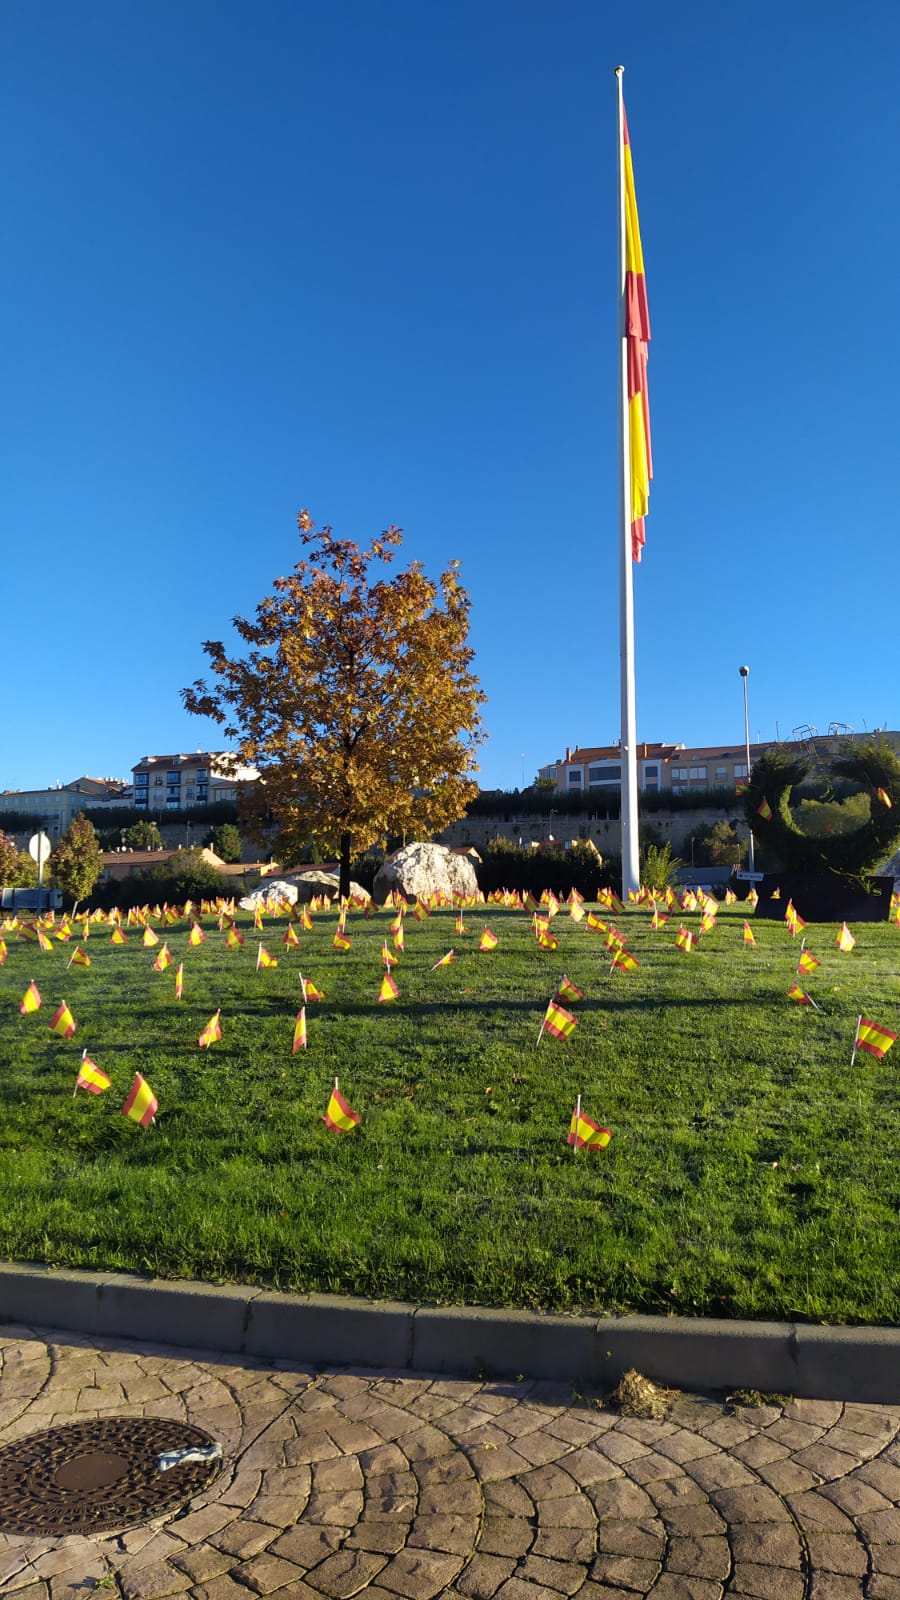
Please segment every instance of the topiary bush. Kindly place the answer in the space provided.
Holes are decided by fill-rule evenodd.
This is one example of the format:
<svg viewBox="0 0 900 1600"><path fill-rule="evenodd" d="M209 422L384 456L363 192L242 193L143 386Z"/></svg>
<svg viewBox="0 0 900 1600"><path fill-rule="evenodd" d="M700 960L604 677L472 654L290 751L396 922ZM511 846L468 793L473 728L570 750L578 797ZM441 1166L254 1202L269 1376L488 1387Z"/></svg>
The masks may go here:
<svg viewBox="0 0 900 1600"><path fill-rule="evenodd" d="M835 759L830 769L839 780L852 780L858 793L867 793L870 803L868 819L852 830L822 835L807 834L799 827L791 809L792 794L809 774L810 761L781 748L764 754L754 765L745 800L746 817L755 837L766 851L767 859L786 871L810 875L827 874L861 885L900 845L900 763L887 741L861 741L845 755Z"/></svg>

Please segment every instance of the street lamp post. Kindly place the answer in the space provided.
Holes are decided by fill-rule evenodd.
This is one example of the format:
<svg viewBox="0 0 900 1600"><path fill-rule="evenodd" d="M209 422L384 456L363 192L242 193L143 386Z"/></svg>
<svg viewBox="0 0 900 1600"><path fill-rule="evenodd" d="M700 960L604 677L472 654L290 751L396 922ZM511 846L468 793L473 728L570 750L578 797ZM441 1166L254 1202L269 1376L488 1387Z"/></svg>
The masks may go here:
<svg viewBox="0 0 900 1600"><path fill-rule="evenodd" d="M750 779L750 748L748 698L748 679L750 670L748 665L743 665L738 669L743 683L743 690L745 737L746 774L748 784ZM749 827L749 872L754 873L754 845L752 827Z"/></svg>

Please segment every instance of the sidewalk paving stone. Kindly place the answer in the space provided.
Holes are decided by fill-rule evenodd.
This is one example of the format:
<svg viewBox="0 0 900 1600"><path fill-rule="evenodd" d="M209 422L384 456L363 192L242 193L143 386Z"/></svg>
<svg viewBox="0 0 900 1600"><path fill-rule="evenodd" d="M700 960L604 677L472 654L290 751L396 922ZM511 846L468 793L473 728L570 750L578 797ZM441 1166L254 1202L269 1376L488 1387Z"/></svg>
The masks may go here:
<svg viewBox="0 0 900 1600"><path fill-rule="evenodd" d="M14 1600L79 1600L108 1591L122 1600L353 1600L435 1600L444 1595L476 1600L727 1600L900 1600L900 1407L805 1400L730 1409L714 1396L677 1396L665 1420L629 1418L558 1383L474 1381L360 1368L313 1371L281 1361L223 1359L210 1352L7 1327L0 1328L0 1447L55 1425L95 1416L168 1416L201 1427L224 1446L224 1469L191 1504L148 1523L97 1536L0 1534L0 1592Z"/></svg>

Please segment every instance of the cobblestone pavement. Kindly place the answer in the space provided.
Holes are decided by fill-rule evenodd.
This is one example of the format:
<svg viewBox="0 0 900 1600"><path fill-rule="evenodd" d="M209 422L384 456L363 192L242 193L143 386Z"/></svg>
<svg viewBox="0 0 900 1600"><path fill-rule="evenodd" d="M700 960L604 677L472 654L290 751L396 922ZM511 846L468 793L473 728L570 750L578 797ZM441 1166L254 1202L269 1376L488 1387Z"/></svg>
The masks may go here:
<svg viewBox="0 0 900 1600"><path fill-rule="evenodd" d="M562 1384L449 1380L370 1370L300 1371L286 1363L223 1359L196 1352L5 1327L0 1342L0 1446L52 1426L96 1417L142 1415L193 1422L223 1444L226 1465L207 1491L182 1511L123 1533L55 1539L0 1535L0 1592L17 1600L80 1600L110 1594L129 1600L245 1600L274 1594L281 1600L340 1600L363 1592L371 1600L426 1600L444 1594L476 1600L597 1600L651 1595L656 1600L717 1600L723 1593L767 1600L900 1600L900 1407L801 1401L734 1411L710 1399L680 1395L665 1422L628 1419Z"/></svg>

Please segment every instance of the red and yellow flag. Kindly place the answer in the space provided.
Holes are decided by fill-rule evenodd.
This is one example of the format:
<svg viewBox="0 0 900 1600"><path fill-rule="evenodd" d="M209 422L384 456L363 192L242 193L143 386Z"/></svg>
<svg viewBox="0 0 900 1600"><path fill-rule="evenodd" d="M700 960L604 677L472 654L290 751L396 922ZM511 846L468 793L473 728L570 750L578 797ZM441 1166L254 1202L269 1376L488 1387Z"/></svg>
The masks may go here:
<svg viewBox="0 0 900 1600"><path fill-rule="evenodd" d="M876 1024L865 1017L861 1017L858 1024L856 1039L856 1048L867 1051L881 1060L897 1038L897 1034Z"/></svg>
<svg viewBox="0 0 900 1600"><path fill-rule="evenodd" d="M60 1037L67 1039L73 1036L76 1030L76 1023L65 1001L58 1007L48 1027Z"/></svg>
<svg viewBox="0 0 900 1600"><path fill-rule="evenodd" d="M486 925L479 940L478 950L482 952L492 951L497 947L498 939Z"/></svg>
<svg viewBox="0 0 900 1600"><path fill-rule="evenodd" d="M696 942L696 938L692 931L687 928L683 925L680 925L675 941L675 946L684 953L689 953L694 949Z"/></svg>
<svg viewBox="0 0 900 1600"><path fill-rule="evenodd" d="M335 950L345 952L351 948L352 942L350 938L339 928L334 935L332 943Z"/></svg>
<svg viewBox="0 0 900 1600"><path fill-rule="evenodd" d="M127 937L120 927L116 927L110 937L110 944L118 946L127 944Z"/></svg>
<svg viewBox="0 0 900 1600"><path fill-rule="evenodd" d="M73 964L87 968L91 966L91 959L85 950L79 944L74 949L67 965L69 968Z"/></svg>
<svg viewBox="0 0 900 1600"><path fill-rule="evenodd" d="M292 925L289 924L282 938L281 943L288 948L295 947L299 947L300 941Z"/></svg>
<svg viewBox="0 0 900 1600"><path fill-rule="evenodd" d="M399 988L392 976L390 971L386 971L382 980L378 996L378 1002L383 1003L395 1000L399 995Z"/></svg>
<svg viewBox="0 0 900 1600"><path fill-rule="evenodd" d="M304 980L301 974L301 988L305 998L304 1003L315 1001L324 1001L326 997L324 993L316 987L314 983L309 979Z"/></svg>
<svg viewBox="0 0 900 1600"><path fill-rule="evenodd" d="M153 970L159 972L165 971L171 963L172 959L166 943L164 943L157 956L153 964Z"/></svg>
<svg viewBox="0 0 900 1600"><path fill-rule="evenodd" d="M297 1015L293 1038L292 1053L296 1053L299 1049L307 1049L307 1035L306 1012L304 1004Z"/></svg>
<svg viewBox="0 0 900 1600"><path fill-rule="evenodd" d="M607 1147L612 1137L611 1130L600 1125L581 1111L580 1105L576 1105L572 1117L567 1143L577 1149L601 1150Z"/></svg>
<svg viewBox="0 0 900 1600"><path fill-rule="evenodd" d="M890 796L886 790L882 787L876 788L876 795L879 801L888 809L892 809L892 801Z"/></svg>
<svg viewBox="0 0 900 1600"><path fill-rule="evenodd" d="M144 947L153 947L159 943L159 937L148 925L145 929L142 939L142 943Z"/></svg>
<svg viewBox="0 0 900 1600"><path fill-rule="evenodd" d="M222 1032L220 1020L221 1011L217 1010L198 1038L198 1047L208 1049L213 1042L222 1041Z"/></svg>
<svg viewBox="0 0 900 1600"><path fill-rule="evenodd" d="M619 946L613 953L611 968L628 972L639 970L639 961L623 946Z"/></svg>
<svg viewBox="0 0 900 1600"><path fill-rule="evenodd" d="M205 942L205 934L198 922L193 922L188 938L189 945L193 947L197 947Z"/></svg>
<svg viewBox="0 0 900 1600"><path fill-rule="evenodd" d="M757 809L757 814L767 821L772 819L773 814L768 802L764 797Z"/></svg>
<svg viewBox="0 0 900 1600"><path fill-rule="evenodd" d="M175 997L176 1001L181 1000L183 993L183 963L179 963L176 971L175 980Z"/></svg>
<svg viewBox="0 0 900 1600"><path fill-rule="evenodd" d="M820 965L819 960L814 956L810 950L804 948L800 953L796 970L798 974L809 975L815 971Z"/></svg>
<svg viewBox="0 0 900 1600"><path fill-rule="evenodd" d="M809 1004L813 1004L810 996L799 984L793 984L787 992L787 997L802 1005Z"/></svg>
<svg viewBox="0 0 900 1600"><path fill-rule="evenodd" d="M849 953L854 948L856 941L845 922L843 922L836 938L836 945L839 950L844 953Z"/></svg>
<svg viewBox="0 0 900 1600"><path fill-rule="evenodd" d="M225 943L227 948L232 949L239 949L244 943L244 937L239 931L236 926L232 924L228 929L225 936Z"/></svg>
<svg viewBox="0 0 900 1600"><path fill-rule="evenodd" d="M261 969L273 968L278 966L278 959L270 954L264 945L260 942L258 946L258 951L256 968L257 972Z"/></svg>
<svg viewBox="0 0 900 1600"><path fill-rule="evenodd" d="M25 1015L34 1012L41 1007L42 1003L41 997L34 981L32 980L27 989L19 1006L20 1014Z"/></svg>
<svg viewBox="0 0 900 1600"><path fill-rule="evenodd" d="M756 942L755 937L748 921L744 919L743 926L743 940L744 944L752 947L756 947Z"/></svg>
<svg viewBox="0 0 900 1600"><path fill-rule="evenodd" d="M151 1089L140 1073L136 1073L131 1089L122 1110L122 1114L128 1118L135 1121L142 1127L147 1127L153 1122L158 1106L158 1102Z"/></svg>
<svg viewBox="0 0 900 1600"><path fill-rule="evenodd" d="M541 1035L545 1032L560 1040L568 1038L574 1031L578 1024L578 1018L561 1006L553 998L548 1005L542 1024Z"/></svg>
<svg viewBox="0 0 900 1600"><path fill-rule="evenodd" d="M450 949L444 956L434 963L431 970L436 970L440 968L449 966L453 963L455 958L453 949Z"/></svg>
<svg viewBox="0 0 900 1600"><path fill-rule="evenodd" d="M85 1049L82 1056L82 1060L77 1077L74 1094L80 1087L94 1094L100 1094L111 1086L111 1080L89 1057Z"/></svg>
<svg viewBox="0 0 900 1600"><path fill-rule="evenodd" d="M556 992L555 999L559 999L566 1000L570 1002L584 1000L584 993L569 979L567 975L563 975Z"/></svg>
<svg viewBox="0 0 900 1600"><path fill-rule="evenodd" d="M325 1115L323 1120L332 1131L343 1132L349 1131L360 1123L360 1115L353 1110L339 1090L337 1078L334 1085Z"/></svg>

